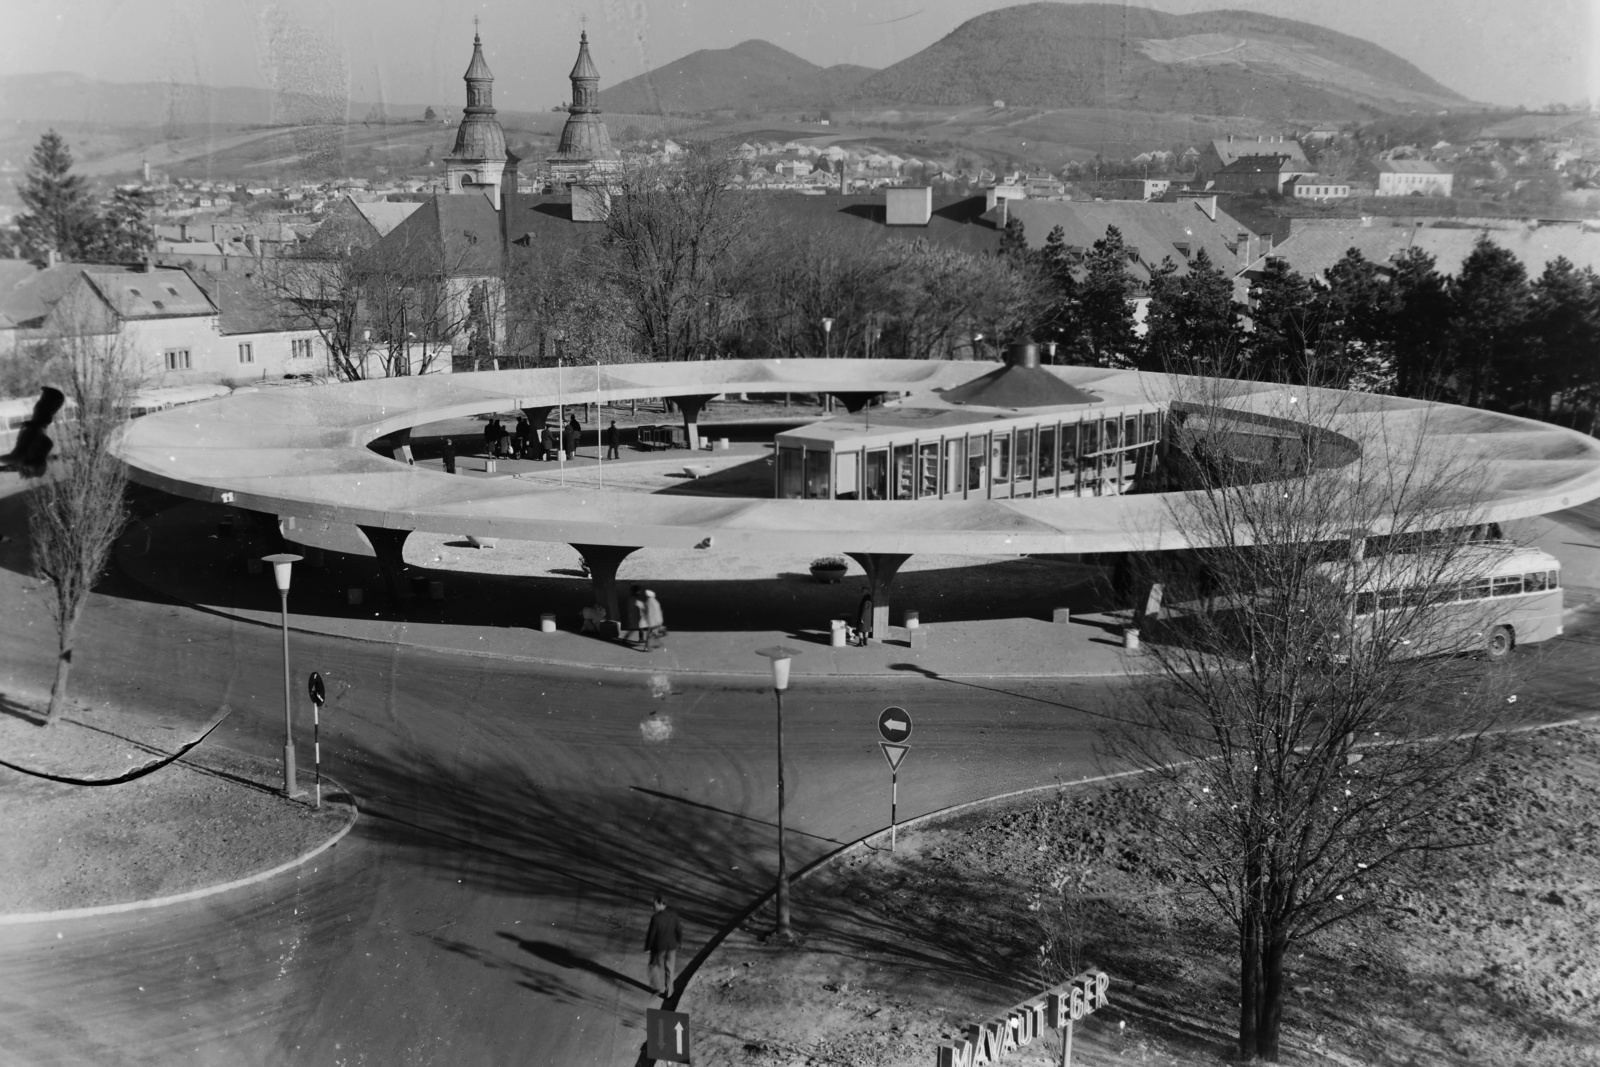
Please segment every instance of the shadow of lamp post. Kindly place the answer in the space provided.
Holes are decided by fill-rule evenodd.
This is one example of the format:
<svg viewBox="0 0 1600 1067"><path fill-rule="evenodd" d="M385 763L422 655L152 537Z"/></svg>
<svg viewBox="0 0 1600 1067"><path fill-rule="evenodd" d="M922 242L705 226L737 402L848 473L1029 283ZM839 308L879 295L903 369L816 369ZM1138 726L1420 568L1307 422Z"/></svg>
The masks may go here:
<svg viewBox="0 0 1600 1067"><path fill-rule="evenodd" d="M263 561L272 564L274 580L280 596L284 675L285 742L284 751L284 795L291 798L300 795L296 783L295 753L292 730L292 693L289 652L289 637L287 603L291 580L292 565L304 557L291 553L277 553L263 557Z"/></svg>
<svg viewBox="0 0 1600 1067"><path fill-rule="evenodd" d="M785 793L783 749L783 691L787 688L792 658L801 654L800 650L781 645L757 650L757 654L768 658L771 666L777 713L778 860L776 896L777 920L777 937L786 941L791 935L789 893L784 836Z"/></svg>

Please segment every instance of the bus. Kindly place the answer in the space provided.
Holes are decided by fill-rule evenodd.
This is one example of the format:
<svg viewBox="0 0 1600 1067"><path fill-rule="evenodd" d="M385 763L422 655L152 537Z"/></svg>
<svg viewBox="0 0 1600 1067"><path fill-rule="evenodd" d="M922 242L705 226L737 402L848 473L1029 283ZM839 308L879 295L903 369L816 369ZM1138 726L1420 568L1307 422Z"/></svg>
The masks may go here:
<svg viewBox="0 0 1600 1067"><path fill-rule="evenodd" d="M1354 562L1321 564L1329 583L1342 592L1354 639L1383 637L1385 624L1395 625L1395 654L1413 656L1477 653L1494 662L1506 658L1516 646L1548 640L1563 634L1563 597L1558 559L1545 551L1501 541L1479 541L1426 552L1385 555Z"/></svg>

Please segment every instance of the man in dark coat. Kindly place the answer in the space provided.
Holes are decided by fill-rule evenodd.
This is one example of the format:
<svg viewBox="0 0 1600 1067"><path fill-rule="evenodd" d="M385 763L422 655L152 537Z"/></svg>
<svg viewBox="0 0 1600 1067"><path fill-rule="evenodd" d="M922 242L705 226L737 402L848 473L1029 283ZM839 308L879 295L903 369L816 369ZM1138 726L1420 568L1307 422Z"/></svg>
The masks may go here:
<svg viewBox="0 0 1600 1067"><path fill-rule="evenodd" d="M566 426L563 435L562 446L567 453L567 458L571 459L576 458L575 454L581 438L581 425L573 415Z"/></svg>
<svg viewBox="0 0 1600 1067"><path fill-rule="evenodd" d="M606 433L606 441L608 448L606 459L611 460L620 459L619 447L620 443L620 432L613 418Z"/></svg>
<svg viewBox="0 0 1600 1067"><path fill-rule="evenodd" d="M654 910L647 932L645 948L649 955L649 978L654 990L665 999L673 994L677 951L682 943L682 930L681 921L676 911L667 905L664 895L658 891L654 898Z"/></svg>
<svg viewBox="0 0 1600 1067"><path fill-rule="evenodd" d="M456 456L452 438L446 438L443 443L441 455L445 472L451 474L456 474Z"/></svg>
<svg viewBox="0 0 1600 1067"><path fill-rule="evenodd" d="M512 444L513 453L516 458L526 458L529 433L529 422L525 416L519 416L516 422L514 436Z"/></svg>

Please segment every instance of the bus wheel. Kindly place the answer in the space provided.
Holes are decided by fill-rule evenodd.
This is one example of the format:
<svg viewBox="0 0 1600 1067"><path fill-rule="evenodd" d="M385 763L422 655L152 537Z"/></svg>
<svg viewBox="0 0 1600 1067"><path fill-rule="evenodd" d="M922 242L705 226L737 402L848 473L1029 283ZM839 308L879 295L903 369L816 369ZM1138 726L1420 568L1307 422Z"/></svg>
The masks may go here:
<svg viewBox="0 0 1600 1067"><path fill-rule="evenodd" d="M1514 637L1509 627L1503 625L1492 628L1487 637L1485 647L1485 657L1491 661L1500 661L1510 654L1514 646Z"/></svg>

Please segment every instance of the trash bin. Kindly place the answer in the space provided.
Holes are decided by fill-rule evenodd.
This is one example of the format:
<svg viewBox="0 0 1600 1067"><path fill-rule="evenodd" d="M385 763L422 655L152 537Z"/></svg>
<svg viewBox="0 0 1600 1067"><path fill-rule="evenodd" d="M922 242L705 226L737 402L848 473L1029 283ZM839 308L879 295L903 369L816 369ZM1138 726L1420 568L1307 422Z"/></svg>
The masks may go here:
<svg viewBox="0 0 1600 1067"><path fill-rule="evenodd" d="M904 613L904 627L909 630L917 629L920 625L919 610L906 610Z"/></svg>
<svg viewBox="0 0 1600 1067"><path fill-rule="evenodd" d="M847 625L845 620L839 619L830 620L830 646L836 648L846 647Z"/></svg>
<svg viewBox="0 0 1600 1067"><path fill-rule="evenodd" d="M720 450L731 450L731 441L727 438L718 439L717 446Z"/></svg>
<svg viewBox="0 0 1600 1067"><path fill-rule="evenodd" d="M540 631L544 633L552 633L556 631L556 616L552 613L543 613L540 617Z"/></svg>
<svg viewBox="0 0 1600 1067"><path fill-rule="evenodd" d="M1123 631L1123 645L1126 650L1133 651L1138 651L1140 648L1140 630L1136 627L1125 627Z"/></svg>

